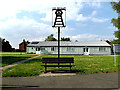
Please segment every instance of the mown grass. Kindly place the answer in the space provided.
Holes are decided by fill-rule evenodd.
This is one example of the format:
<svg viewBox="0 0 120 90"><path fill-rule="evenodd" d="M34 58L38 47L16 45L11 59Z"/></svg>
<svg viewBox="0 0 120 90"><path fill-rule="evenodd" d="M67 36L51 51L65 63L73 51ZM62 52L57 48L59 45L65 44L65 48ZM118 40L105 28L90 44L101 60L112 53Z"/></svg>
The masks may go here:
<svg viewBox="0 0 120 90"><path fill-rule="evenodd" d="M25 54L27 52L0 52L1 53L5 54L9 53L13 54L11 53L19 53L17 54L21 53L19 54Z"/></svg>
<svg viewBox="0 0 120 90"><path fill-rule="evenodd" d="M0 66L5 66L13 63L19 61L32 57L37 55L22 54L23 55L17 54L2 54L1 53L0 58L2 58L2 65Z"/></svg>
<svg viewBox="0 0 120 90"><path fill-rule="evenodd" d="M101 73L116 72L118 72L118 55L117 58L117 65L115 68L114 63L114 56L112 55L105 56L105 55L90 56L86 56L70 55L63 55L60 57L74 57L74 63L72 63L76 66L72 67L72 71L78 74L86 74ZM40 65L42 65L42 57L57 57L57 55L44 55L24 63L18 65L11 68L7 69L2 72L2 76L5 77L21 77L25 76L23 77L30 76L37 76L42 73L43 70L44 72L44 67ZM57 71L60 70L68 70L70 69L66 67L62 68L58 68L50 67L46 70L50 71L53 70Z"/></svg>

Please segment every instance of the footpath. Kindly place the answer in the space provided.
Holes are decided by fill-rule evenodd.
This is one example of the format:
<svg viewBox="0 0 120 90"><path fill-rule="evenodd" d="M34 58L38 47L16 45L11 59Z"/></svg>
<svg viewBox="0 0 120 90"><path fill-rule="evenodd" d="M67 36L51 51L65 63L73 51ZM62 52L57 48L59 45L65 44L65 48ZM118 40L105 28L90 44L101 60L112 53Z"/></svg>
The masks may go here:
<svg viewBox="0 0 120 90"><path fill-rule="evenodd" d="M20 61L16 62L6 66L2 67L0 67L0 70L4 70L8 68L12 67L25 62L31 60L40 56L42 55L38 55L38 56L33 57Z"/></svg>

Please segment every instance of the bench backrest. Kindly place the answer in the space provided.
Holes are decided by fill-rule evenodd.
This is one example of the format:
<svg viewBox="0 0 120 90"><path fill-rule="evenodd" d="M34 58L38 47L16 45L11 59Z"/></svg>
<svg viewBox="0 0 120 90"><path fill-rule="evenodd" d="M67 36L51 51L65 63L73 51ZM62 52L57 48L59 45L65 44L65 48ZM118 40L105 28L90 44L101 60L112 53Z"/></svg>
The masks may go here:
<svg viewBox="0 0 120 90"><path fill-rule="evenodd" d="M74 63L74 58L71 57L67 58L59 58L59 61L58 58L42 58L42 63Z"/></svg>

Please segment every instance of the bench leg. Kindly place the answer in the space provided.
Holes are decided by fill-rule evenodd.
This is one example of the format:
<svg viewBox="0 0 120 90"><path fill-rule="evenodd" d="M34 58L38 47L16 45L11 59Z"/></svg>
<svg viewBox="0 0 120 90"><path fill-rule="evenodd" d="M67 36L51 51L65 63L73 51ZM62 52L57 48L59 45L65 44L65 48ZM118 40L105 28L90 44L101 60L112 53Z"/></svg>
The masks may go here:
<svg viewBox="0 0 120 90"><path fill-rule="evenodd" d="M47 68L48 67L45 67L45 73Z"/></svg>
<svg viewBox="0 0 120 90"><path fill-rule="evenodd" d="M70 66L70 70L71 72L71 68ZM71 66L71 63L70 64Z"/></svg>
<svg viewBox="0 0 120 90"><path fill-rule="evenodd" d="M71 68L70 66L70 70L71 72Z"/></svg>

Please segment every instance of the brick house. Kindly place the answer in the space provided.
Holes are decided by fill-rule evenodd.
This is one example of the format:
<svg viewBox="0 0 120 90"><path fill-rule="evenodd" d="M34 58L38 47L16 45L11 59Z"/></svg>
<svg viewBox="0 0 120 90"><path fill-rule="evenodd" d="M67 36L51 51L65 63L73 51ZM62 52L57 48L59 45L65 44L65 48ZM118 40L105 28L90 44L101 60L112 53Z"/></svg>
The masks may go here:
<svg viewBox="0 0 120 90"><path fill-rule="evenodd" d="M107 40L105 40L110 46L111 44L111 42Z"/></svg>
<svg viewBox="0 0 120 90"><path fill-rule="evenodd" d="M19 49L25 51L26 51L26 48L27 46L30 42L27 41L26 43L25 39L23 39L23 42L19 44Z"/></svg>

